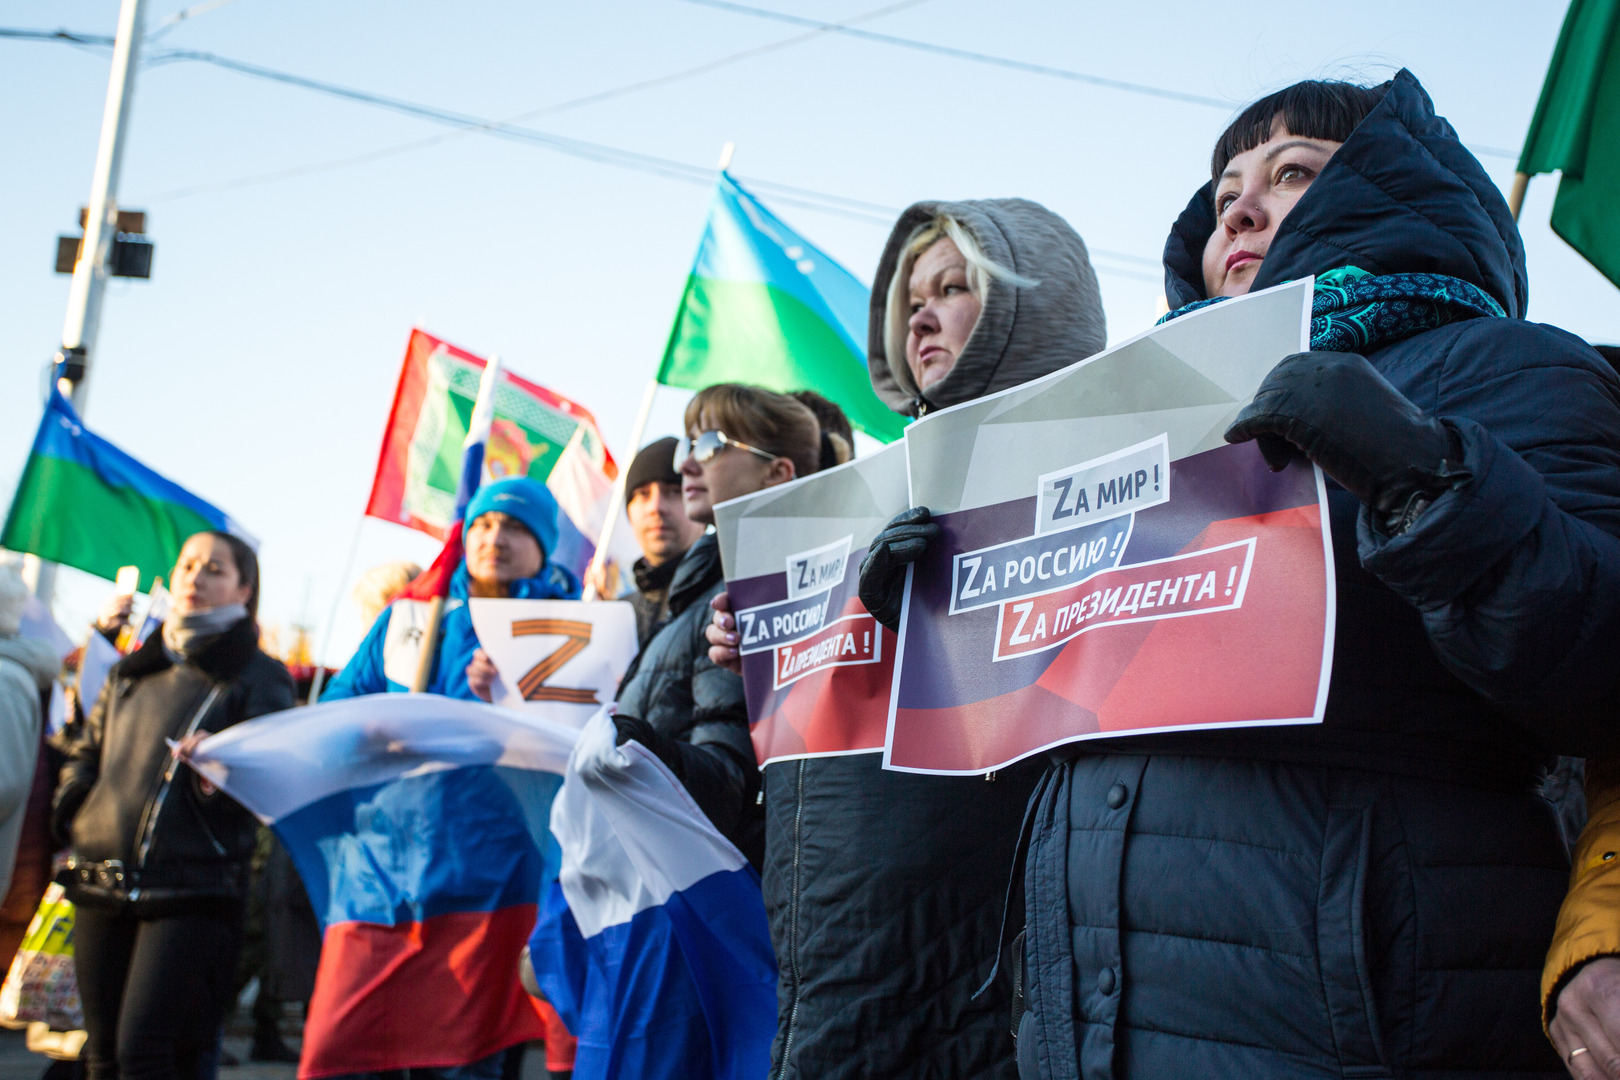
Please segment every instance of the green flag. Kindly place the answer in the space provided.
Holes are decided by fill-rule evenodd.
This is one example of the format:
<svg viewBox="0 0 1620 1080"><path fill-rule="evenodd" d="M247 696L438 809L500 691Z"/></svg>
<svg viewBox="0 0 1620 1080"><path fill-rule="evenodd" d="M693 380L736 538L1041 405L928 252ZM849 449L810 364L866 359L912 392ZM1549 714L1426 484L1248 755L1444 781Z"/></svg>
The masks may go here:
<svg viewBox="0 0 1620 1080"><path fill-rule="evenodd" d="M1562 174L1551 218L1552 229L1616 285L1620 285L1620 31L1620 0L1571 0L1517 168L1526 175L1559 170Z"/></svg>
<svg viewBox="0 0 1620 1080"><path fill-rule="evenodd" d="M901 436L906 421L886 407L871 389L864 346L869 290L844 269L785 225L722 171L704 233L657 377L660 384L695 389L726 381L753 383L781 392L814 389L840 406L854 427L886 443Z"/></svg>
<svg viewBox="0 0 1620 1080"><path fill-rule="evenodd" d="M185 539L197 531L211 530L229 532L258 545L228 514L150 469L84 427L70 403L53 387L9 512L0 533L0 546L77 568L111 580L122 565L140 566L142 580L171 573Z"/></svg>

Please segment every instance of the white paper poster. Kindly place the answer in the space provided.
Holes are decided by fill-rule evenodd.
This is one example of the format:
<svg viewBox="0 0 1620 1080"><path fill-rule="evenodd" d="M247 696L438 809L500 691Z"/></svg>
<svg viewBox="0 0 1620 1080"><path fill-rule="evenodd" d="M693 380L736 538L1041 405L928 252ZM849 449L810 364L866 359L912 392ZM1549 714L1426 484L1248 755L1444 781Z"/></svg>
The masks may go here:
<svg viewBox="0 0 1620 1080"><path fill-rule="evenodd" d="M500 673L493 704L542 714L548 718L581 728L596 710L613 699L618 684L638 651L634 610L630 603L515 599L470 599L469 606L478 639Z"/></svg>

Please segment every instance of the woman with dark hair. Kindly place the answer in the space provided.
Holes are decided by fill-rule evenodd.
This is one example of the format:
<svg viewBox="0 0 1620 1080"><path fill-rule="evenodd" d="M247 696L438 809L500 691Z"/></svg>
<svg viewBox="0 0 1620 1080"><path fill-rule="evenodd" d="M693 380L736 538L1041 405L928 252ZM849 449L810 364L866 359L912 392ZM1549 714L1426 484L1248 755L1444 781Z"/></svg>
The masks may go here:
<svg viewBox="0 0 1620 1080"><path fill-rule="evenodd" d="M53 807L53 829L59 842L72 845L68 896L76 903L75 965L88 1038L85 1049L90 1080L192 1080L200 1058L212 1049L231 999L256 822L251 814L186 767L179 758L206 735L294 705L293 684L284 667L259 649L256 616L260 578L253 548L229 533L203 532L187 539L171 576L171 616L137 651L114 665L61 773Z"/></svg>
<svg viewBox="0 0 1620 1080"><path fill-rule="evenodd" d="M1620 735L1612 686L1620 616L1620 383L1593 349L1564 331L1525 321L1527 286L1522 244L1501 195L1409 72L1377 88L1305 82L1251 105L1218 141L1211 176L1175 224L1164 253L1170 317L1253 290L1315 274L1311 351L1283 359L1227 433L1228 441L1254 440L1275 468L1302 454L1326 473L1337 582L1335 651L1323 724L1096 741L1061 753L1033 801L1026 873L1026 1009L1019 1023L1019 1069L1025 1077L1302 1076L1557 1076L1563 1070L1538 1028L1537 981L1569 868L1554 813L1537 788L1551 757L1613 747Z"/></svg>

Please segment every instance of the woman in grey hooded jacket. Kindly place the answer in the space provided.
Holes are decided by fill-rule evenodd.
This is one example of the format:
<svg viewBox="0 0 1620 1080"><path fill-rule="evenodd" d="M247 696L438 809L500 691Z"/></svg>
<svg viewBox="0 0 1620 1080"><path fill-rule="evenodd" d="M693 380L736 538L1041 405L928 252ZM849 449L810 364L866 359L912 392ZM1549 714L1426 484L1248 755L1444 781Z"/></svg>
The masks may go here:
<svg viewBox="0 0 1620 1080"><path fill-rule="evenodd" d="M779 1023L770 1078L906 1077L1011 1078L1016 1074L1010 1030L1011 983L1005 977L975 996L993 968L1007 880L1025 804L1043 765L1037 761L983 777L939 777L883 771L880 752L775 762L765 768L766 843L763 884L779 966ZM871 295L868 360L874 390L897 413L914 416L1004 389L1084 359L1105 346L1104 320L1095 276L1082 240L1063 219L1029 200L921 202L902 213L885 247ZM722 612L709 632L716 662L736 658L725 639L732 626ZM949 348L949 322L976 304L978 314L958 325L958 347ZM908 344L926 360L915 373L907 362Z"/></svg>

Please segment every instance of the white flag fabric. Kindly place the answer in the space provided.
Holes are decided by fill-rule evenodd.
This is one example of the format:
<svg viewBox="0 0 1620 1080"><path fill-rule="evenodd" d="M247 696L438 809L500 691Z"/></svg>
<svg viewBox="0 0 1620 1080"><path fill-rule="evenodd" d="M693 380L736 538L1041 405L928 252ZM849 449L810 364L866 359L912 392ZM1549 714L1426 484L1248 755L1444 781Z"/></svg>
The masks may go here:
<svg viewBox="0 0 1620 1080"><path fill-rule="evenodd" d="M574 1074L578 1080L709 1078L755 1080L766 1073L776 1024L776 965L757 874L738 849L717 831L668 768L636 741L617 746L610 711L602 710L581 732L552 812L551 830L562 848L562 867L529 946L539 984L579 1041Z"/></svg>

